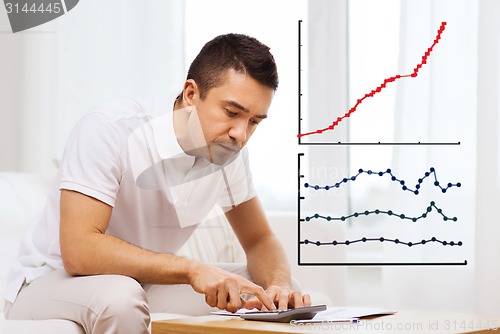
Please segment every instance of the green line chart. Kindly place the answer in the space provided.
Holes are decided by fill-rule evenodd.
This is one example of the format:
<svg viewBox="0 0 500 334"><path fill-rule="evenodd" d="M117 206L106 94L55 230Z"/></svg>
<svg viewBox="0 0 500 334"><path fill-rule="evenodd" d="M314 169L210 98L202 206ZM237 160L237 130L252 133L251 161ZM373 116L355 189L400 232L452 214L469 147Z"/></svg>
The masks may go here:
<svg viewBox="0 0 500 334"><path fill-rule="evenodd" d="M428 218L428 214L434 211L436 211L438 215L441 215L443 221L451 221L455 222L459 219L456 217L449 217L444 214L442 209L437 207L433 200L426 209L426 211L417 217L411 217L404 214L400 214L396 213L391 210L386 211L377 209L370 211L366 210L362 212L355 212L349 215L337 217L326 216L318 214L317 213L311 216L305 217L303 221L308 222L315 219L323 219L327 221L347 221L352 218L357 218L372 215L385 215L399 218L403 220L409 220L413 222L417 222L418 220Z"/></svg>

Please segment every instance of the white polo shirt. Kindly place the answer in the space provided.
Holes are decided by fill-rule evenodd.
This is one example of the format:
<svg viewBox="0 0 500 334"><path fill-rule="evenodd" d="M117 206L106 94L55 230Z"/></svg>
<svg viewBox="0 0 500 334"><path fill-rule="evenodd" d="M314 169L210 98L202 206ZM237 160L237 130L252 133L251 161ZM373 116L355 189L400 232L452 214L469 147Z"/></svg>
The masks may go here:
<svg viewBox="0 0 500 334"><path fill-rule="evenodd" d="M95 198L113 207L109 225L106 234L112 235L142 248L161 253L176 253L200 223L222 214L228 209L252 198L255 194L249 169L248 152L245 148L229 162L222 166L212 164L203 159L186 155L178 143L174 132L172 107L174 102L168 100L149 102L132 99L125 99L107 103L94 109L79 122L68 139L60 168L49 194L46 207L29 227L22 242L18 259L9 273L5 299L13 303L24 281L29 282L55 269L63 268L59 242L59 211L60 189L73 190Z"/></svg>

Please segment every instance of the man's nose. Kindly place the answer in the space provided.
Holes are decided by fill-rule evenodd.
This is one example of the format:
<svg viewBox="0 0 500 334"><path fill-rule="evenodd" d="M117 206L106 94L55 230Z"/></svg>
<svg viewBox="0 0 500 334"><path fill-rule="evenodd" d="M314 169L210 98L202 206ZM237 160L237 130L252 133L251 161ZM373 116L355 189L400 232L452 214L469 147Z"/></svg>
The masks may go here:
<svg viewBox="0 0 500 334"><path fill-rule="evenodd" d="M248 124L246 121L242 120L238 120L232 124L230 129L229 132L229 136L234 140L239 143L244 143L247 138L247 134Z"/></svg>

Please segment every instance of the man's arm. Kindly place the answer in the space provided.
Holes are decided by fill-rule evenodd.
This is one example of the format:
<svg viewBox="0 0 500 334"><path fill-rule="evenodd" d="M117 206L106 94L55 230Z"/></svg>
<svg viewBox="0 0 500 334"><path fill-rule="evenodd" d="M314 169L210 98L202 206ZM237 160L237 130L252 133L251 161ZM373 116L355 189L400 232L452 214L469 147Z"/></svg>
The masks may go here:
<svg viewBox="0 0 500 334"><path fill-rule="evenodd" d="M98 200L74 191L61 190L60 209L60 240L61 254L65 270L71 275L78 276L84 275L115 274L130 276L141 283L160 284L190 284L196 292L205 294L207 303L211 306L234 311L241 307L240 294L245 293L255 295L266 305L273 307L272 300L268 297L263 289L240 276L232 274L208 265L170 254L161 254L145 250L112 236L105 234L112 212L112 207Z"/></svg>
<svg viewBox="0 0 500 334"><path fill-rule="evenodd" d="M247 264L249 272L256 283L265 288L269 296L278 304L278 309L286 309L289 307L296 307L307 306L311 304L309 295L303 295L298 291L292 291L291 286L291 275L287 257L282 246L270 228L257 196L250 200L239 205L226 213L226 215L247 256Z"/></svg>

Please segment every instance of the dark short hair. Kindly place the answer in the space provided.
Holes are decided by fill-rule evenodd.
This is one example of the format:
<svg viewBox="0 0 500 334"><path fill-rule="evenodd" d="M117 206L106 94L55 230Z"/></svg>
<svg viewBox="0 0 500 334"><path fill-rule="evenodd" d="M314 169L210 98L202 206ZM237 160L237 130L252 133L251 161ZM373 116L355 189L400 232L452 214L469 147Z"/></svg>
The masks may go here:
<svg viewBox="0 0 500 334"><path fill-rule="evenodd" d="M230 33L218 36L206 43L197 56L192 62L187 75L187 79L193 79L197 84L200 91L200 98L204 99L210 89L218 86L222 84L226 71L230 69L250 75L254 79L261 84L276 90L278 86L278 76L276 64L273 56L270 52L270 48L254 38L246 35Z"/></svg>

